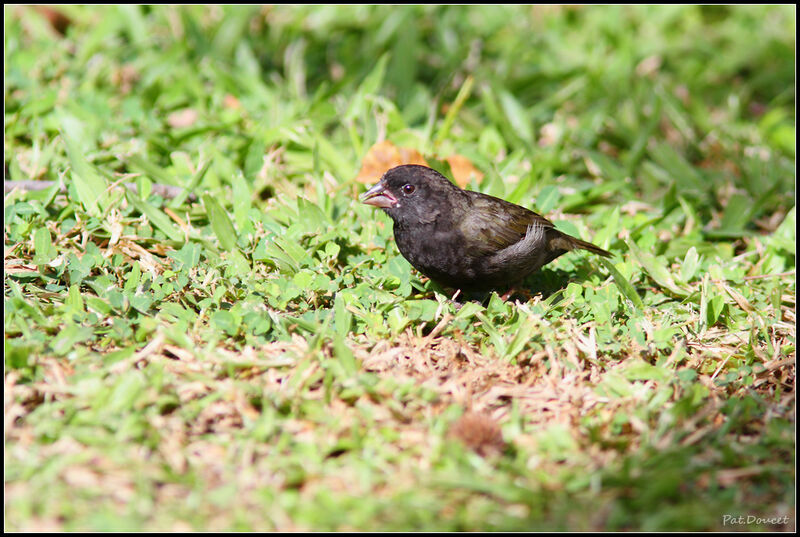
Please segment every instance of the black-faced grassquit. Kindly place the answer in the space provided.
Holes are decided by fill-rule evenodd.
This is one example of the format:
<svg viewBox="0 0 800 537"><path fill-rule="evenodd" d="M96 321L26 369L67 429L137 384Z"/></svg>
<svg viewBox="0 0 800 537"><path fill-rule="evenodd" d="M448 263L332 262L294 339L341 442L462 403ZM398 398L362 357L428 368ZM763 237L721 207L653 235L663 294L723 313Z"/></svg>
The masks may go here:
<svg viewBox="0 0 800 537"><path fill-rule="evenodd" d="M506 289L521 282L526 276L570 250L583 249L604 256L611 256L606 250L557 230L549 220L528 209L489 195L461 189L435 170L421 165L401 165L388 170L377 183L362 196L362 202L382 209L392 218L395 241L400 252L417 270L442 285L466 291L482 291Z"/></svg>

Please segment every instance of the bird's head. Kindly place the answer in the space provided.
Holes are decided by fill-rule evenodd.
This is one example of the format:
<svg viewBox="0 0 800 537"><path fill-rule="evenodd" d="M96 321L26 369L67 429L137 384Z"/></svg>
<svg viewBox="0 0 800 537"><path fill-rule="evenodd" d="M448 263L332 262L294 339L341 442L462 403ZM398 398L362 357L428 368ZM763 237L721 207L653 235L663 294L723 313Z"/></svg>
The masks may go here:
<svg viewBox="0 0 800 537"><path fill-rule="evenodd" d="M382 177L379 182L362 195L361 199L363 203L381 208L398 224L432 223L442 211L448 207L453 192L460 192L459 188L433 169L419 165L402 165L388 170Z"/></svg>

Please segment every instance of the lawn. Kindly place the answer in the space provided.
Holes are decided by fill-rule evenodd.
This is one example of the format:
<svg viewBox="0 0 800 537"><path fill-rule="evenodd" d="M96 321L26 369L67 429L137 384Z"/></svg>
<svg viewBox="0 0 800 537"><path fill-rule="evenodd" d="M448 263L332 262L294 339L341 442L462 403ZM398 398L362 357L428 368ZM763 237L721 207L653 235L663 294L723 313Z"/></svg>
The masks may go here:
<svg viewBox="0 0 800 537"><path fill-rule="evenodd" d="M4 7L4 510L6 531L278 531L795 530L796 215L795 210L795 6L426 6L123 6ZM414 270L395 248L390 218L357 199L388 167L403 162L425 162L468 188L501 197L547 215L558 228L613 252L608 260L580 251L564 255L525 281L526 296L462 302Z"/></svg>

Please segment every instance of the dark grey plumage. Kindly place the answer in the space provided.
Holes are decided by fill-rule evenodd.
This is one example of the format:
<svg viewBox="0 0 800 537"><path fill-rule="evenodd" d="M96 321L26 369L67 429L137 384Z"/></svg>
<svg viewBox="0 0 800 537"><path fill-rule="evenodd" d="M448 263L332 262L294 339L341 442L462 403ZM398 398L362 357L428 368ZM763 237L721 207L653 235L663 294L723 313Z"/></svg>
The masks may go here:
<svg viewBox="0 0 800 537"><path fill-rule="evenodd" d="M611 256L608 252L592 244L558 231L550 221L538 214L525 208L492 196L459 188L433 169L417 165L404 165L390 169L362 198L362 202L382 208L393 219L395 240L401 254L420 272L446 286L471 291L503 289L518 283L531 273L570 250L584 249L603 256Z"/></svg>

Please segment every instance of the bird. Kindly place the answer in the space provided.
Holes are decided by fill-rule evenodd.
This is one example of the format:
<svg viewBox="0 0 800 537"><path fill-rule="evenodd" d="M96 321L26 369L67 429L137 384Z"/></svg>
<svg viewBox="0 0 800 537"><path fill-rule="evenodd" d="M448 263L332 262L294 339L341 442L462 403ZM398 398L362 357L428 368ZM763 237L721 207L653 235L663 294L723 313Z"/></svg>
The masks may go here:
<svg viewBox="0 0 800 537"><path fill-rule="evenodd" d="M526 208L493 196L460 188L437 171L423 165L400 165L387 170L377 183L361 195L361 202L380 208L392 219L395 242L402 256L418 271L441 285L466 292L479 292L507 290L519 285L525 277L569 251L580 248L608 258L611 253L593 244L561 232L546 218Z"/></svg>

